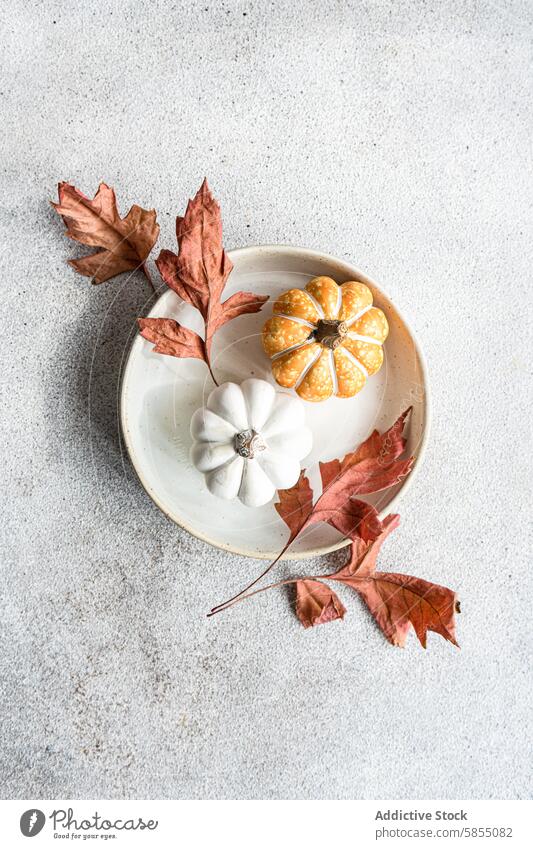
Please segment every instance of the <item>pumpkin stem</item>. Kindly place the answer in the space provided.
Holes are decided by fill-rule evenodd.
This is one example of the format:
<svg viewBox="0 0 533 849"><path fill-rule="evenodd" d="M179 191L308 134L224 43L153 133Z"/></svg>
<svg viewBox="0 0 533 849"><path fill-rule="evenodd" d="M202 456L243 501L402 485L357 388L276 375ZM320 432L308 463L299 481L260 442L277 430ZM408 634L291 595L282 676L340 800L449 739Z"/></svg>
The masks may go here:
<svg viewBox="0 0 533 849"><path fill-rule="evenodd" d="M348 331L348 327L344 321L322 319L318 321L316 330L314 332L314 336L317 342L334 351L342 342Z"/></svg>
<svg viewBox="0 0 533 849"><path fill-rule="evenodd" d="M236 452L242 457L246 459L253 459L257 452L265 450L266 446L260 434L258 434L254 429L249 429L236 434L234 438L234 447Z"/></svg>

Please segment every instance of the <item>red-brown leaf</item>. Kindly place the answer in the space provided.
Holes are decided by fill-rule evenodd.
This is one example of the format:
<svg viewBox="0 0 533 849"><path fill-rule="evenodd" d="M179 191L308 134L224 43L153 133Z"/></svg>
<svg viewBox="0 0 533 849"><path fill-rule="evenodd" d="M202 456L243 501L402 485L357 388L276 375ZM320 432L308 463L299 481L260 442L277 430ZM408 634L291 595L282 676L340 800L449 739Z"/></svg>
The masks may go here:
<svg viewBox="0 0 533 849"><path fill-rule="evenodd" d="M404 425L410 409L403 413L389 430L382 434L375 431L353 452L346 455L342 461L336 460L319 464L324 491L315 505L308 524L320 521L328 522L346 536L352 538L360 536L370 541L380 534L382 529L377 512L374 507L354 498L355 495L374 493L393 486L409 473L414 458L398 459L405 447L405 440L402 435Z"/></svg>
<svg viewBox="0 0 533 849"><path fill-rule="evenodd" d="M349 465L336 476L323 492L324 503L332 504L352 496L377 492L396 484L408 474L412 466L413 458L408 458L404 460L396 460L386 465L381 464L378 460L369 458Z"/></svg>
<svg viewBox="0 0 533 849"><path fill-rule="evenodd" d="M210 318L210 322L209 329L211 338L215 331L229 321L243 314L258 312L269 298L267 295L258 295L254 293L246 292L237 292L222 303L213 308Z"/></svg>
<svg viewBox="0 0 533 849"><path fill-rule="evenodd" d="M315 578L295 578L288 582L296 584L297 601L296 614L305 628L343 617L346 611L338 597L323 581L340 582L354 589L365 602L384 635L394 645L403 647L411 626L425 649L428 631L436 632L456 646L455 613L460 609L455 593L448 588L414 577L397 573L376 572L376 561L384 540L399 524L399 515L390 513L381 523L377 514L371 517L374 523L365 528L365 537L354 534L349 559L343 567L335 573L324 575L322 581ZM311 524L320 513L312 504L312 491L307 478L302 471L298 483L289 490L279 491L280 502L275 506L291 531L289 541L281 553L261 577L268 572L302 529ZM239 599L240 594L231 599L227 607ZM212 613L224 609L225 604L213 609ZM257 579L242 592L246 593L255 584ZM356 505L364 502L351 501ZM400 450L398 444L394 451Z"/></svg>
<svg viewBox="0 0 533 849"><path fill-rule="evenodd" d="M149 318L140 318L138 322L141 334L146 339L154 344L156 353L166 354L178 357L205 359L205 348L203 340L194 332L171 319Z"/></svg>
<svg viewBox="0 0 533 849"><path fill-rule="evenodd" d="M427 630L434 631L456 645L454 616L457 602L455 593L447 588L421 579L397 573L375 572L376 562L382 545L386 538L399 524L399 515L392 514L383 519L383 530L379 537L369 544L357 539L352 545L350 559L339 571L326 577L331 580L339 581L353 588L365 602L387 639L394 645L404 646L409 629L412 625L422 645L426 648Z"/></svg>
<svg viewBox="0 0 533 849"><path fill-rule="evenodd" d="M305 628L311 627L338 619L342 619L346 611L344 606L336 594L326 585L319 581L303 579L296 583L296 614Z"/></svg>
<svg viewBox="0 0 533 849"><path fill-rule="evenodd" d="M308 479L303 470L296 484L292 487L288 489L278 491L279 502L274 505L277 511L290 530L290 537L288 545L298 534L302 530L312 511L313 505L313 493Z"/></svg>
<svg viewBox="0 0 533 849"><path fill-rule="evenodd" d="M51 204L61 216L67 228L66 233L70 238L88 246L102 248L98 252L79 259L68 261L82 275L92 277L94 283L101 283L122 272L135 269L143 264L156 241L159 233L155 210L146 211L137 205L132 206L125 218L120 218L114 190L102 182L92 201L71 184L63 182L58 185L59 202Z"/></svg>
<svg viewBox="0 0 533 849"><path fill-rule="evenodd" d="M375 507L359 499L353 499L348 496L340 499L334 493L332 498L324 497L319 498L307 523L309 525L322 521L330 524L346 537L352 539L361 538L365 540L373 540L382 532L382 525L379 515Z"/></svg>
<svg viewBox="0 0 533 849"><path fill-rule="evenodd" d="M179 247L178 268L180 279L186 286L189 293L196 293L191 299L185 298L199 309L203 316L207 319L210 301L218 302L233 266L222 245L222 222L220 206L211 193L205 178L194 199L189 200L185 215L176 219L176 235Z"/></svg>
<svg viewBox="0 0 533 849"><path fill-rule="evenodd" d="M164 282L184 300L199 310L203 317L207 321L211 300L218 302L226 281L233 267L223 248L222 241L222 223L219 205L210 192L207 181L205 180L193 199L189 200L185 215L176 219L176 234L179 247L179 256L168 250L163 250L156 262Z"/></svg>
<svg viewBox="0 0 533 849"><path fill-rule="evenodd" d="M406 445L406 440L403 434L404 428L407 420L412 410L411 406L403 412L389 429L382 434L375 429L371 434L361 445L357 452L359 460L370 458L378 459L385 464L400 457L404 450ZM350 454L343 459L343 464L349 461Z"/></svg>
<svg viewBox="0 0 533 849"><path fill-rule="evenodd" d="M457 646L454 615L458 608L456 594L450 589L418 578L396 573L375 572L368 577L339 578L342 582L352 587L365 602L384 635L394 645L403 647L411 624L422 646L426 647L427 631L434 631Z"/></svg>
<svg viewBox="0 0 533 849"><path fill-rule="evenodd" d="M220 208L210 191L206 179L193 199L189 201L185 215L176 219L176 232L179 248L179 256L168 250L162 250L156 262L164 282L186 302L200 311L205 323L206 352L209 357L213 333L226 322L242 314L259 311L269 297L252 293L236 293L224 302L219 302L225 285L233 266L222 245L222 222Z"/></svg>
<svg viewBox="0 0 533 849"><path fill-rule="evenodd" d="M405 448L406 440L403 436L403 431L407 418L412 410L411 406L397 419L390 429L381 434L376 430L354 451L346 455L342 461L337 459L324 463L320 463L320 471L324 490L340 478L349 469L355 466L360 466L365 461L370 461L379 467L386 467L401 456ZM363 466L363 470L370 468Z"/></svg>
<svg viewBox="0 0 533 849"><path fill-rule="evenodd" d="M279 492L280 502L275 505L279 514L289 527L291 533L287 547L304 528L321 521L329 523L346 537L371 541L379 537L384 529L375 507L352 496L376 492L398 483L411 469L413 458L398 459L405 446L405 440L402 435L404 425L410 409L401 415L390 429L381 435L376 431L354 451L350 453L341 461L336 460L320 464L323 487L322 494L313 506L313 495L307 476L302 472L296 485L290 489Z"/></svg>
<svg viewBox="0 0 533 849"><path fill-rule="evenodd" d="M371 540L365 540L355 537L353 540L350 551L350 558L346 564L335 574L335 579L340 579L346 577L368 577L374 572L378 555L381 549L382 544L391 532L399 526L400 518L399 514L389 514L381 524L381 532Z"/></svg>

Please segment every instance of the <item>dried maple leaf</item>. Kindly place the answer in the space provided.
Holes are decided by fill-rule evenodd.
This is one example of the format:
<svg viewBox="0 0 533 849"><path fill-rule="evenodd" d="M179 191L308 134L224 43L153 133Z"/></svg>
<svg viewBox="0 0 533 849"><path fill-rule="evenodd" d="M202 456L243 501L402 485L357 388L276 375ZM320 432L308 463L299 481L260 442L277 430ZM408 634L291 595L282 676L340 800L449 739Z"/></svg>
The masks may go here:
<svg viewBox="0 0 533 849"><path fill-rule="evenodd" d="M255 586L275 565L302 531L313 524L322 521L328 523L349 538L371 541L379 537L384 528L375 507L351 496L358 494L367 494L392 486L404 477L411 469L413 458L402 460L397 459L405 447L405 441L402 434L409 409L398 418L390 429L381 435L376 431L355 451L347 455L342 462L336 460L320 464L323 483L323 492L314 505L312 490L305 472L301 473L298 481L293 487L278 492L279 500L274 506L290 531L289 539L279 554L259 576L238 594L212 609L212 613L218 611Z"/></svg>
<svg viewBox="0 0 533 849"><path fill-rule="evenodd" d="M304 527L310 516L313 509L313 493L309 481L304 471L302 471L296 484L292 488L278 491L279 502L274 505L277 511L283 520L288 526L290 531L289 545L296 537Z"/></svg>
<svg viewBox="0 0 533 849"><path fill-rule="evenodd" d="M306 628L344 617L345 607L326 581L339 582L355 590L364 601L387 639L394 645L403 647L411 626L425 649L428 631L434 631L456 646L455 613L459 611L456 594L448 588L414 577L393 572L389 573L376 571L377 558L384 540L399 524L399 515L391 514L381 521L374 507L350 497L350 493L369 493L375 485L379 489L397 482L411 468L412 458L403 461L399 459L405 447L403 429L410 410L406 410L388 431L382 434L374 431L357 450L347 455L344 459L321 464L323 491L316 504L312 504L313 494L307 477L303 471L296 485L288 490L280 491L276 508L290 530L289 541L273 563L246 588L223 604L212 609L210 615L264 591L284 585L296 584L296 615ZM350 558L336 573L317 576L290 578L249 592L269 571L303 529L318 521L326 521L351 537Z"/></svg>
<svg viewBox="0 0 533 849"><path fill-rule="evenodd" d="M234 598L231 603L236 603L273 588L288 585L296 585L296 615L306 628L344 617L346 609L336 594L325 582L337 582L354 589L366 603L376 622L388 640L395 646L404 646L409 631L412 626L418 638L425 649L428 631L436 632L456 646L455 613L459 611L459 604L455 593L448 588L408 575L375 571L378 554L385 539L399 525L399 516L391 514L382 521L383 531L372 543L358 538L352 543L350 557L346 564L335 573L286 579Z"/></svg>
<svg viewBox="0 0 533 849"><path fill-rule="evenodd" d="M349 489L352 495L372 493L391 486L407 474L412 464L412 458L406 461L397 461L405 449L406 441L403 435L403 430L411 408L408 408L387 431L381 434L376 430L354 451L346 455L342 461L334 460L319 464L324 493L328 492L330 497L338 497L344 489Z"/></svg>
<svg viewBox="0 0 533 849"><path fill-rule="evenodd" d="M343 618L346 610L339 598L327 585L317 580L302 579L296 582L296 614L305 628Z"/></svg>
<svg viewBox="0 0 533 849"><path fill-rule="evenodd" d="M384 530L377 539L370 543L353 545L349 561L337 572L326 577L335 581L339 581L355 590L364 601L387 639L394 645L404 646L409 629L412 625L421 644L425 649L428 630L436 632L456 646L454 614L458 608L456 594L448 588L414 577L397 573L375 572L378 554L385 539L399 525L399 515L389 515L383 522Z"/></svg>
<svg viewBox="0 0 533 849"><path fill-rule="evenodd" d="M205 179L199 190L193 199L189 200L185 215L176 219L176 235L179 247L179 255L167 250L162 250L156 262L164 282L185 301L198 309L207 323L212 305L219 302L226 282L233 266L222 245L222 222L220 208L210 191Z"/></svg>
<svg viewBox="0 0 533 849"><path fill-rule="evenodd" d="M125 217L121 218L119 214L114 190L102 182L93 199L87 197L72 185L63 181L58 186L59 202L51 204L62 218L67 228L66 233L68 237L85 245L102 249L95 253L69 262L79 273L92 278L92 282L99 284L125 271L131 271L141 267L150 281L149 274L144 264L160 233L155 210L148 211L134 204Z"/></svg>
<svg viewBox="0 0 533 849"><path fill-rule="evenodd" d="M370 435L356 450L347 454L342 461L337 459L324 463L319 463L323 489L325 489L334 482L351 467L356 466L366 460L371 460L380 467L388 465L400 457L406 447L406 440L403 434L404 428L408 417L412 410L411 406L403 412L389 429L381 435L376 428Z"/></svg>
<svg viewBox="0 0 533 849"><path fill-rule="evenodd" d="M360 536L364 539L373 539L381 533L382 528L378 513L375 507L359 499L345 497L338 502L334 499L320 497L314 506L312 502L313 494L307 477L303 471L297 483L289 489L278 491L279 502L274 505L276 510L291 531L289 539L282 553L283 554L301 532L307 527L320 521L326 521L348 537Z"/></svg>
<svg viewBox="0 0 533 849"><path fill-rule="evenodd" d="M346 578L342 579L345 584L352 586L364 601L387 639L394 645L403 647L411 624L421 644L426 649L427 631L434 631L456 646L454 615L457 610L456 594L450 589L418 578L396 573L375 572L367 578Z"/></svg>
<svg viewBox="0 0 533 849"><path fill-rule="evenodd" d="M410 410L406 410L397 420L390 429L382 434L376 431L356 450L350 453L341 461L336 460L319 464L324 491L313 506L312 493L307 476L302 472L298 481L291 489L279 491L279 502L275 504L276 510L289 527L291 533L288 546L301 531L312 524L322 521L329 523L347 537L362 537L367 540L375 539L381 532L382 528L377 511L373 506L352 497L356 495L373 493L389 487L397 483L408 474L412 466L413 458L402 460L398 459L405 447L406 442L402 434Z"/></svg>
<svg viewBox="0 0 533 849"><path fill-rule="evenodd" d="M426 647L428 631L436 632L456 646L455 625L455 613L459 611L459 604L455 593L448 588L408 575L375 571L378 554L385 539L399 525L399 516L392 514L383 519L383 532L372 542L356 539L351 545L350 558L342 568L334 573L319 576L289 578L240 596L235 597L234 603L279 586L296 584L296 615L306 628L344 617L346 610L338 597L324 581L338 582L355 590L367 605L376 622L389 642L396 646L404 646L409 631L412 626L422 646Z"/></svg>
<svg viewBox="0 0 533 849"><path fill-rule="evenodd" d="M400 518L399 514L389 514L381 523L381 531L370 541L355 537L350 548L350 557L346 564L334 575L336 579L352 577L356 575L359 578L368 576L375 570L377 557L381 549L382 544L391 532L399 526Z"/></svg>
<svg viewBox="0 0 533 849"><path fill-rule="evenodd" d="M155 319L147 318L138 320L139 325L142 336L155 344L155 352L181 357L205 359L205 344L202 338L193 331L180 325L173 319Z"/></svg>
<svg viewBox="0 0 533 849"><path fill-rule="evenodd" d="M156 262L163 281L183 300L197 309L203 317L205 326L205 343L203 357L211 371L210 362L211 346L214 332L227 322L243 314L258 312L269 297L248 292L237 292L224 301L220 300L228 277L233 266L222 245L222 221L219 205L211 194L206 179L193 199L189 201L185 215L176 219L176 232L179 249L179 255L167 250L162 250ZM157 322L165 319L152 319L150 331L156 334ZM189 356L177 349L173 356ZM151 341L156 341L150 335L142 334Z"/></svg>

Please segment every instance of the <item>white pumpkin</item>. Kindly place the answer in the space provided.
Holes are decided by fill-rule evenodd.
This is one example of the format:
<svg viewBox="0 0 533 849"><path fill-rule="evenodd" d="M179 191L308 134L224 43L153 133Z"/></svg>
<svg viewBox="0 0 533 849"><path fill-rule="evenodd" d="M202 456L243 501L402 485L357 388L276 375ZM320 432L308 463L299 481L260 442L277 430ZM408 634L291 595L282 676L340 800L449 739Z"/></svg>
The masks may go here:
<svg viewBox="0 0 533 849"><path fill-rule="evenodd" d="M301 400L275 391L271 384L259 379L247 379L240 385L229 382L214 389L209 395L206 406L197 410L191 418L191 433L194 443L191 449L191 459L195 467L204 474L208 489L213 495L226 499L238 497L243 504L254 508L270 501L277 490L291 487L297 482L300 472L300 462L312 449L312 433L305 425L305 412Z"/></svg>

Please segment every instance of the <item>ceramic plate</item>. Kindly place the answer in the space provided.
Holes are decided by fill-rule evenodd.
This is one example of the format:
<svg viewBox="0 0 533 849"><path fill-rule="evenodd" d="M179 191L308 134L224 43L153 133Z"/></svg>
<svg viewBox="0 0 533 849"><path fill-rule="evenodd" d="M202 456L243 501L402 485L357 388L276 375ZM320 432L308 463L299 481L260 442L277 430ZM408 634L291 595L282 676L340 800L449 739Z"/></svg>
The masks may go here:
<svg viewBox="0 0 533 849"><path fill-rule="evenodd" d="M234 267L226 286L225 297L242 289L272 296L259 314L240 317L224 326L215 336L212 367L219 383L229 380L239 382L251 376L273 381L268 360L261 346L261 328L272 312L272 303L281 292L294 287L302 288L312 276L327 275L338 281L361 280L373 290L374 303L385 312L391 329L384 347L385 360L381 370L369 379L364 389L352 399L333 399L317 404L305 402L307 421L314 433L314 449L304 462L315 493L320 493L319 461L343 456L366 438L373 428L385 429L410 405L414 406L408 429L408 451L417 458L409 478L395 487L369 498L383 514L396 508L400 494L412 483L418 469L428 431L428 391L425 365L418 344L399 310L374 282L355 267L343 261L315 251L288 246L254 246L230 251ZM204 404L213 385L204 364L198 360L183 360L154 353L152 344L136 336L124 371L121 395L121 422L126 447L141 483L154 502L174 522L213 546L247 556L271 559L280 551L289 534L272 503L253 510L236 501L227 502L210 495L202 477L189 461L189 421L194 411ZM296 541L288 557L299 558L326 553L347 544L332 527L317 524ZM161 296L149 314L153 317L171 317L201 333L202 326L198 313L169 290Z"/></svg>

